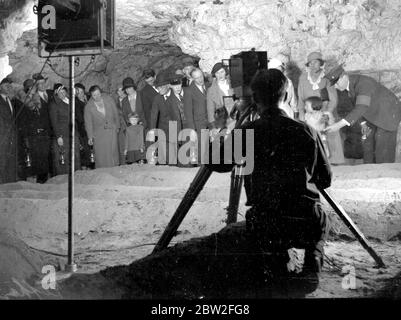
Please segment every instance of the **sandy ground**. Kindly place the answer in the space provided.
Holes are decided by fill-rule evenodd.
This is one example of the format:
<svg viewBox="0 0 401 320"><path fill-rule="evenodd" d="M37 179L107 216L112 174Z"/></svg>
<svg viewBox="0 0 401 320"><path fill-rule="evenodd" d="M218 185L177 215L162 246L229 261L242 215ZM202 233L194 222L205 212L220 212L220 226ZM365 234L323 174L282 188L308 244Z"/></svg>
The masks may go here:
<svg viewBox="0 0 401 320"><path fill-rule="evenodd" d="M64 268L67 243L66 229L67 223L67 176L56 177L44 185L22 182L0 186L0 224L2 228L0 246L2 257L13 257L0 260L0 297L7 298L23 297L70 298L118 298L126 296L126 289L115 283L115 277L110 277L97 273L109 267L127 265L149 255L198 169L180 169L169 167L152 167L146 166L129 166L78 172L75 179L75 251L80 274L64 282L58 290L41 290L40 279L44 277L40 272L45 264L51 264L60 269ZM373 260L357 242L344 241L349 233L332 212L333 236L326 246L326 261L319 288L306 297L353 297L382 296L399 297L401 246L400 238L401 226L401 164L333 167L334 178L330 193L347 211L365 234L371 239L374 247L384 258L388 269L375 269ZM196 237L204 237L223 229L230 181L229 174L213 174L180 228L178 236L173 239L174 244ZM344 289L342 283L349 270L355 270L356 282L355 289ZM243 220L245 211L243 194L241 200L239 220ZM22 261L26 261L18 272L12 266Z"/></svg>

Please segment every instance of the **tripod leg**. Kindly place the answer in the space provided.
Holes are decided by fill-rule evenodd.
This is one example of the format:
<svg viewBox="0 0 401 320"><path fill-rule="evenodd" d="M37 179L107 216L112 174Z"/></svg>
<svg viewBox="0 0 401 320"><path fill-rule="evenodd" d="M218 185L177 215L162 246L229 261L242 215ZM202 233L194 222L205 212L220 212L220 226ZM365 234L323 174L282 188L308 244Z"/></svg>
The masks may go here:
<svg viewBox="0 0 401 320"><path fill-rule="evenodd" d="M212 171L205 166L202 166L195 177L173 216L155 247L153 253L158 252L166 248L175 234L186 215L204 186L211 175Z"/></svg>
<svg viewBox="0 0 401 320"><path fill-rule="evenodd" d="M231 176L231 182L229 200L229 204L227 210L227 219L226 221L227 225L233 223L237 222L238 209L244 177L242 174L242 166L236 166L233 170Z"/></svg>
<svg viewBox="0 0 401 320"><path fill-rule="evenodd" d="M380 268L385 267L383 260L378 255L371 246L368 241L363 234L352 220L341 206L336 203L325 190L319 188L319 191L340 217L345 224L350 230L358 240L361 244L368 252L372 257Z"/></svg>

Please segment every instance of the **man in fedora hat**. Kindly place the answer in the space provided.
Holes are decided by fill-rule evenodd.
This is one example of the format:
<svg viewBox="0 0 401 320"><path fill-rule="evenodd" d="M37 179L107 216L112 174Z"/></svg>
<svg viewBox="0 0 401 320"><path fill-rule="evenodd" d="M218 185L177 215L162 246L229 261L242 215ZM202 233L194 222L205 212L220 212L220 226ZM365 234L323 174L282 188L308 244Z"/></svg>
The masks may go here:
<svg viewBox="0 0 401 320"><path fill-rule="evenodd" d="M17 180L16 167L17 162L16 159L16 152L17 134L15 124L16 109L11 100L13 96L12 89L12 80L6 76L0 83L0 184L5 183L14 182Z"/></svg>
<svg viewBox="0 0 401 320"><path fill-rule="evenodd" d="M180 134L181 130L187 128L187 123L185 118L184 107L184 98L186 94L187 88L183 88L182 83L183 75L179 74L171 74L170 77L170 84L171 94L167 100L169 108L170 114L170 123L175 123L177 130L177 139L169 140L169 155L171 155L170 164L176 164L179 166L183 165L177 161L178 148L182 145Z"/></svg>
<svg viewBox="0 0 401 320"><path fill-rule="evenodd" d="M363 147L363 157L364 163L391 163L395 161L395 157L397 134L398 127L401 120L401 103L395 94L375 80L367 76L356 74L348 74L341 65L337 65L324 76L339 90L342 91L347 90L354 106L353 110L347 114L344 118L327 128L327 132L337 131L346 126L351 126L361 120Z"/></svg>
<svg viewBox="0 0 401 320"><path fill-rule="evenodd" d="M165 134L158 135L158 164L163 165L168 163L168 152L167 147L169 135L169 122L171 119L168 101L167 101L171 94L170 83L170 78L168 73L164 71L165 72L161 72L156 76L155 85L158 91L158 95L154 99L152 104L150 125L149 126L150 130L158 129Z"/></svg>
<svg viewBox="0 0 401 320"><path fill-rule="evenodd" d="M145 130L149 128L151 118L151 114L152 104L154 99L158 94L155 84L156 76L154 70L150 69L145 69L143 72L142 77L146 83L144 87L140 90L138 92L136 104L138 110L143 110L145 120L144 123Z"/></svg>

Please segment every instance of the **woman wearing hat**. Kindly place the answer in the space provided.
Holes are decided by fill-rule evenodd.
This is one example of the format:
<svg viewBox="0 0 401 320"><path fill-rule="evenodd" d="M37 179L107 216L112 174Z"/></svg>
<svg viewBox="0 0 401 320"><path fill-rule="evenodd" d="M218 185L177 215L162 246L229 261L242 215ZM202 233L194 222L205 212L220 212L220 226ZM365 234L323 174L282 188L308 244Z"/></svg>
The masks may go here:
<svg viewBox="0 0 401 320"><path fill-rule="evenodd" d="M305 101L309 98L314 96L321 97L325 102L323 111L331 112L335 119L336 115L336 110L338 99L336 89L330 85L330 81L325 76L324 66L325 64L321 52L313 52L308 55L305 72L300 76L298 86L298 105L299 117L301 121L305 121ZM329 135L327 136L330 152L330 156L329 160L331 164L340 164L345 162L343 152L343 148L336 142L338 137L334 137Z"/></svg>
<svg viewBox="0 0 401 320"><path fill-rule="evenodd" d="M53 143L53 163L56 175L67 174L69 170L69 157L70 159L69 151L70 147L69 117L70 119L69 110L69 100L67 90L62 84L58 83L54 85L54 98L51 103L49 108L49 112L51 124L55 137ZM75 170L79 170L81 167L80 163L79 142L79 135L77 129L75 132Z"/></svg>
<svg viewBox="0 0 401 320"><path fill-rule="evenodd" d="M89 141L88 144L94 146L95 160L96 168L119 166L118 133L120 129L120 120L117 107L113 98L106 94L101 92L100 86L94 85L89 90L91 97L84 110L85 126Z"/></svg>
<svg viewBox="0 0 401 320"><path fill-rule="evenodd" d="M228 97L233 95L233 91L231 87L230 82L228 78L227 69L223 64L219 62L214 65L211 72L213 79L211 87L207 91L207 105L208 121L210 126L213 126L215 111L220 108L225 107L229 116L234 105L233 99ZM234 119L229 117L227 125L234 123Z"/></svg>

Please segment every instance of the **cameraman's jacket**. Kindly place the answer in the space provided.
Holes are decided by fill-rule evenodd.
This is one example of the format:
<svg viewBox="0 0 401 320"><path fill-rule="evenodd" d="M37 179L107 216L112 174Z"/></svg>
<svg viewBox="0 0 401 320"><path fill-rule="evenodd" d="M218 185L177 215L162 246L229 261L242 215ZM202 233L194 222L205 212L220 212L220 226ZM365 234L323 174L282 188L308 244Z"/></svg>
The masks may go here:
<svg viewBox="0 0 401 320"><path fill-rule="evenodd" d="M245 130L242 130L242 154L246 156L246 148L254 148L254 167L251 176L252 184L249 201L256 210L274 214L303 217L311 213L310 209L319 199L319 194L316 187L325 189L330 186L332 173L320 138L317 132L304 123L288 118L282 110L274 109L262 115L260 119L243 125L240 129L251 129L254 133L254 146L245 145ZM234 164L228 165L224 164L208 164L209 169L219 172L227 172L232 170ZM224 144L225 149L234 139L232 133ZM222 163L224 158L223 152L220 152Z"/></svg>

